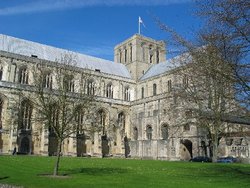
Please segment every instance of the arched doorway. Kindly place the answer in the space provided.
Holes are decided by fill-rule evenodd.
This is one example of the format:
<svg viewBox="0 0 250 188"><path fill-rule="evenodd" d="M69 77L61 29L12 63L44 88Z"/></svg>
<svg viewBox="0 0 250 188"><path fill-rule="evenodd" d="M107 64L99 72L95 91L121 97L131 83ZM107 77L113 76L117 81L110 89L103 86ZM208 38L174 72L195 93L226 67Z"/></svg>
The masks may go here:
<svg viewBox="0 0 250 188"><path fill-rule="evenodd" d="M127 136L124 137L124 142L125 154L125 158L128 158L130 154L130 149L129 142Z"/></svg>
<svg viewBox="0 0 250 188"><path fill-rule="evenodd" d="M20 148L19 152L22 154L29 154L30 152L30 142L28 137L23 137L21 141Z"/></svg>
<svg viewBox="0 0 250 188"><path fill-rule="evenodd" d="M102 141L102 157L108 157L109 153L109 148L107 135L102 135L101 139Z"/></svg>
<svg viewBox="0 0 250 188"><path fill-rule="evenodd" d="M77 134L77 156L80 157L84 156L86 153L86 148L85 139L85 135L83 134Z"/></svg>
<svg viewBox="0 0 250 188"><path fill-rule="evenodd" d="M193 157L192 154L192 142L190 140L186 139L182 140L180 142L180 159L183 160L187 160L185 161L189 160Z"/></svg>
<svg viewBox="0 0 250 188"><path fill-rule="evenodd" d="M48 155L51 156L55 156L57 155L57 151L58 143L55 133L49 133L49 140L48 151Z"/></svg>

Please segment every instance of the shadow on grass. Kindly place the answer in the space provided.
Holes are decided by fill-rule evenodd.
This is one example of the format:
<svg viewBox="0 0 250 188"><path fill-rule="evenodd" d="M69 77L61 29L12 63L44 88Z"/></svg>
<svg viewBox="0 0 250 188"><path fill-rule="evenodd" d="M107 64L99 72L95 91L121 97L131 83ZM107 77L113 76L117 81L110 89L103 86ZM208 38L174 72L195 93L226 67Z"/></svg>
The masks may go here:
<svg viewBox="0 0 250 188"><path fill-rule="evenodd" d="M0 177L0 181L6 179L10 178L8 177L10 176L3 176L5 177Z"/></svg>
<svg viewBox="0 0 250 188"><path fill-rule="evenodd" d="M199 176L202 177L218 177L223 176L225 179L225 177L230 178L239 179L243 180L243 179L247 180L246 179L250 181L250 168L243 169L236 166L231 166L231 164L226 164L224 165L218 165L218 166L206 169L203 169L203 171L199 171Z"/></svg>
<svg viewBox="0 0 250 188"><path fill-rule="evenodd" d="M224 173L234 173L236 175L242 176L250 178L250 168L248 168L248 171L243 171L243 170L236 167L233 167L230 166L222 168L219 170L222 171Z"/></svg>
<svg viewBox="0 0 250 188"><path fill-rule="evenodd" d="M77 174L81 174L97 176L107 175L120 174L128 173L128 170L119 168L77 168L75 169L71 169L66 171L67 176L68 175Z"/></svg>

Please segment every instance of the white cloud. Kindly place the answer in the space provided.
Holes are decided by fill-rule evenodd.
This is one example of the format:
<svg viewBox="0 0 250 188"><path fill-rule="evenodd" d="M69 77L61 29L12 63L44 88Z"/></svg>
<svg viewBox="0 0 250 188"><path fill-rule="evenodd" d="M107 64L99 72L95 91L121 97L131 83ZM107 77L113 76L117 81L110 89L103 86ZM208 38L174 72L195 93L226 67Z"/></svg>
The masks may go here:
<svg viewBox="0 0 250 188"><path fill-rule="evenodd" d="M13 6L2 8L0 8L0 15L12 15L28 13L32 13L48 11L57 10L73 9L80 8L95 6L149 6L162 6L171 4L175 4L184 3L192 1L193 0L52 0L40 0L36 1L33 1L25 3L25 4Z"/></svg>

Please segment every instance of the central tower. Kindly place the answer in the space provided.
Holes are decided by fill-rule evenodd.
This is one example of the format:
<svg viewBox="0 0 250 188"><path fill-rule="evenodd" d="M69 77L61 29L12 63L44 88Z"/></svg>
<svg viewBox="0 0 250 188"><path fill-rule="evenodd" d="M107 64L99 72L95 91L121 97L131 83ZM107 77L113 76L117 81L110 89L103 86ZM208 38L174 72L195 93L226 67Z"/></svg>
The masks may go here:
<svg viewBox="0 0 250 188"><path fill-rule="evenodd" d="M117 63L121 63L127 66L133 79L137 81L148 70L152 65L157 64L166 60L166 52L165 45L164 41L157 41L147 37L137 34L135 34L130 38L119 44L115 46L114 53L114 61Z"/></svg>

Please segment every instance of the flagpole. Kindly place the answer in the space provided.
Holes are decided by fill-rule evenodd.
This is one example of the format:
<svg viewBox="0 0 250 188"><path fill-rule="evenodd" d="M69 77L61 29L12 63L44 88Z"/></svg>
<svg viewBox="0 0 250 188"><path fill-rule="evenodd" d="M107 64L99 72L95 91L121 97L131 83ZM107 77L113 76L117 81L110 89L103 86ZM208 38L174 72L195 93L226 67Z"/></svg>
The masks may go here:
<svg viewBox="0 0 250 188"><path fill-rule="evenodd" d="M138 29L140 35L140 19L138 19Z"/></svg>

